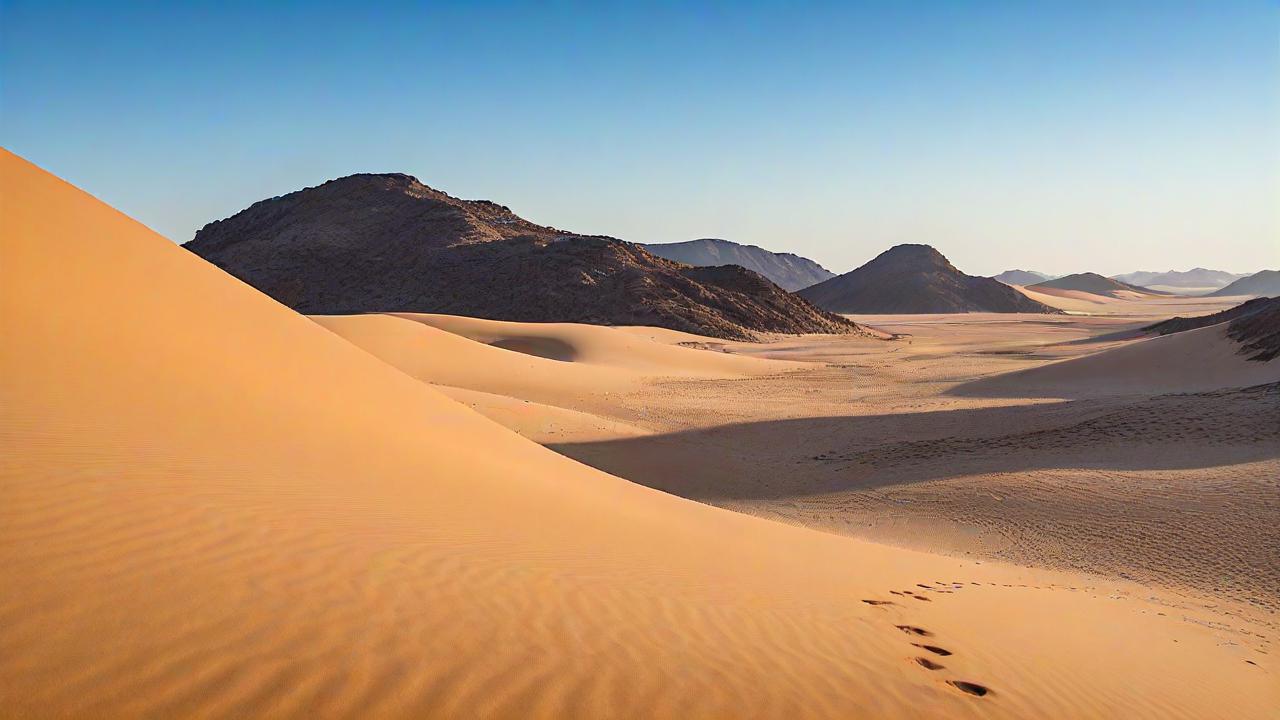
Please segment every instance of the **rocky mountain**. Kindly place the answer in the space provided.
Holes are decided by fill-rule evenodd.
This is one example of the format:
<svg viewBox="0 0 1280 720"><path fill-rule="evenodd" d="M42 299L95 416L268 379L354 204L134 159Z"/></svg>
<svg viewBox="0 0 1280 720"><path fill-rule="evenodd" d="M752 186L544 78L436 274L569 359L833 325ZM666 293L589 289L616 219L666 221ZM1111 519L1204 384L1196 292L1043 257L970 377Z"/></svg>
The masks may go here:
<svg viewBox="0 0 1280 720"><path fill-rule="evenodd" d="M1280 271L1274 270L1263 270L1257 273L1235 281L1215 292L1210 294L1214 296L1273 296L1280 295Z"/></svg>
<svg viewBox="0 0 1280 720"><path fill-rule="evenodd" d="M907 244L893 247L857 269L802 290L798 294L822 308L839 313L865 314L992 312L1061 313L1061 311L1033 300L1010 286L991 278L970 276L959 271L938 251L927 245Z"/></svg>
<svg viewBox="0 0 1280 720"><path fill-rule="evenodd" d="M738 265L758 273L788 291L796 291L836 276L814 261L792 253L775 253L753 245L745 245L721 239L706 238L684 242L661 244L646 244L641 246L656 256L694 266Z"/></svg>
<svg viewBox="0 0 1280 720"><path fill-rule="evenodd" d="M862 331L859 326L820 309L741 267L694 268L660 258L633 244L607 237L583 236L529 222L498 203L457 199L404 174L359 174L259 202L229 218L207 224L184 247L285 304L304 313L331 314L402 311L460 314L494 319L652 325L729 339L754 339L757 333L845 333Z"/></svg>
<svg viewBox="0 0 1280 720"><path fill-rule="evenodd" d="M1208 288L1221 288L1248 275L1201 268L1194 268L1187 271L1176 271L1172 270L1164 272L1148 271L1139 271L1110 277L1115 280L1131 285L1146 287L1161 287L1199 289Z"/></svg>
<svg viewBox="0 0 1280 720"><path fill-rule="evenodd" d="M1054 277L1048 274L1035 271L1016 269L1005 271L992 277L992 279L1011 285L1030 285L1046 281Z"/></svg>
<svg viewBox="0 0 1280 720"><path fill-rule="evenodd" d="M1124 297L1123 293L1137 293L1149 295L1168 295L1169 293L1152 290L1148 288L1132 285L1091 272L1073 274L1028 286L1031 290L1054 290L1077 291L1111 297Z"/></svg>

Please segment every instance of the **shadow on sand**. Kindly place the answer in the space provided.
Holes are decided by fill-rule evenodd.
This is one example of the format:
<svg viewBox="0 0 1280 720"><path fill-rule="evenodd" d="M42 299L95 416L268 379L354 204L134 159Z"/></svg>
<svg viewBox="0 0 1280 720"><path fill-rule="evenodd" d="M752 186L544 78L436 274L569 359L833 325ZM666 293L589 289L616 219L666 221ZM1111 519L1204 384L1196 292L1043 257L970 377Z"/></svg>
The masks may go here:
<svg viewBox="0 0 1280 720"><path fill-rule="evenodd" d="M608 441L549 445L556 451L607 472L668 493L703 501L771 499L870 489L980 473L1075 468L1110 470L1169 470L1213 467L1280 457L1280 383L1252 388L1192 394L1157 396L1129 402L1083 400L1019 406L846 417L824 417L735 424L706 429Z"/></svg>

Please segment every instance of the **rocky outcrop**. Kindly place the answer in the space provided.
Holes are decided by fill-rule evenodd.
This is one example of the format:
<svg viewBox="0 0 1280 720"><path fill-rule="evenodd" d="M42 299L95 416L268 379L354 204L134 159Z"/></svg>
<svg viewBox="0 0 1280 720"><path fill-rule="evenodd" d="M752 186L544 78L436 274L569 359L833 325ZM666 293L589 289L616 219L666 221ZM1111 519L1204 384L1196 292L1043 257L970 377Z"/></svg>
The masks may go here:
<svg viewBox="0 0 1280 720"><path fill-rule="evenodd" d="M303 313L424 312L459 314L494 319L652 325L728 339L754 339L758 333L860 333L858 325L820 309L742 268L695 268L656 257L637 245L609 237L582 236L527 221L495 202L460 200L401 174L351 176L257 203L232 217L205 225L184 247L287 305Z"/></svg>
<svg viewBox="0 0 1280 720"><path fill-rule="evenodd" d="M1012 287L991 278L970 276L959 271L940 253L930 246L907 244L891 248L857 269L798 292L801 296L830 311L854 314L954 313L970 312L1031 313L1062 313L1058 310L1031 299Z"/></svg>

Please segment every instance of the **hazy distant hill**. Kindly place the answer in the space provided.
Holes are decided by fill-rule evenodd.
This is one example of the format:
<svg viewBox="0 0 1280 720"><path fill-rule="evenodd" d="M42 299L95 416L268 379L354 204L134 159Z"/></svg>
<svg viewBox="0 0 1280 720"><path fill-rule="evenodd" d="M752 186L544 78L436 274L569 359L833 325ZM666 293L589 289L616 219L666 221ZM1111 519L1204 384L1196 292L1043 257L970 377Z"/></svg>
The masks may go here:
<svg viewBox="0 0 1280 720"><path fill-rule="evenodd" d="M993 312L1059 313L1061 311L1033 300L1008 285L991 278L970 276L959 271L938 251L928 245L908 244L893 247L857 269L802 290L798 294L831 311L854 314Z"/></svg>
<svg viewBox="0 0 1280 720"><path fill-rule="evenodd" d="M1202 268L1194 268L1187 271L1176 271L1172 270L1164 272L1148 271L1140 271L1112 276L1112 279L1132 285L1148 287L1163 287L1199 289L1208 288L1220 288L1249 275Z"/></svg>
<svg viewBox="0 0 1280 720"><path fill-rule="evenodd" d="M992 279L1011 285L1030 285L1046 281L1054 277L1048 274L1035 271L1031 271L1018 269L1012 269L1003 272L992 277Z"/></svg>
<svg viewBox="0 0 1280 720"><path fill-rule="evenodd" d="M1280 271L1274 270L1263 270L1255 274L1239 279L1211 294L1215 296L1233 296L1237 295L1268 296L1280 295Z"/></svg>
<svg viewBox="0 0 1280 720"><path fill-rule="evenodd" d="M1157 291L1108 278L1096 273L1088 272L1073 274L1028 286L1034 290L1061 290L1087 292L1092 294L1111 297L1124 297L1123 293L1137 293L1151 295L1168 295L1169 293Z"/></svg>
<svg viewBox="0 0 1280 720"><path fill-rule="evenodd" d="M745 245L721 239L708 238L676 243L641 245L656 256L695 266L738 265L757 272L784 289L794 292L835 276L830 272L814 261L792 253L775 253L753 245Z"/></svg>
<svg viewBox="0 0 1280 720"><path fill-rule="evenodd" d="M858 332L860 328L785 291L758 274L739 267L687 267L653 255L637 245L606 237L586 237L531 223L495 202L459 200L403 174L360 174L259 202L229 218L208 224L185 247L283 303L304 313L327 314L400 311L444 313L520 321L555 321L658 326L724 338L751 339L758 332L802 333Z"/></svg>

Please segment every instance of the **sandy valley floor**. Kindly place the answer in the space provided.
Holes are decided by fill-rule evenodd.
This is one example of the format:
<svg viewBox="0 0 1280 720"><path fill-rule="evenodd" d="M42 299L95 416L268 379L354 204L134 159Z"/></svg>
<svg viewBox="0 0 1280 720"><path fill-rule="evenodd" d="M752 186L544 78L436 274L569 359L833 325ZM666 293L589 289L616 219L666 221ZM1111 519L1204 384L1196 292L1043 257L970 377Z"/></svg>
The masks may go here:
<svg viewBox="0 0 1280 720"><path fill-rule="evenodd" d="M758 344L704 342L637 327L630 332L733 354L805 363L748 378L650 378L628 389L559 397L560 404L585 413L577 422L559 422L544 412L514 418L491 400L471 399L477 409L564 454L635 482L738 511L931 552L1077 571L1166 589L1191 606L1211 607L1262 632L1244 628L1242 641L1270 649L1280 620L1280 384L1280 366L1149 350L1111 370L1112 379L1090 372L1078 382L992 393L967 385L974 380L1136 344L1121 332L1175 315L1206 314L1240 302L1217 298L1110 302L1098 316L862 316L854 319L903 336L895 341L815 336ZM1255 388L1215 387L1213 367L1225 363ZM1176 361L1176 377L1163 377L1151 369L1167 358Z"/></svg>

